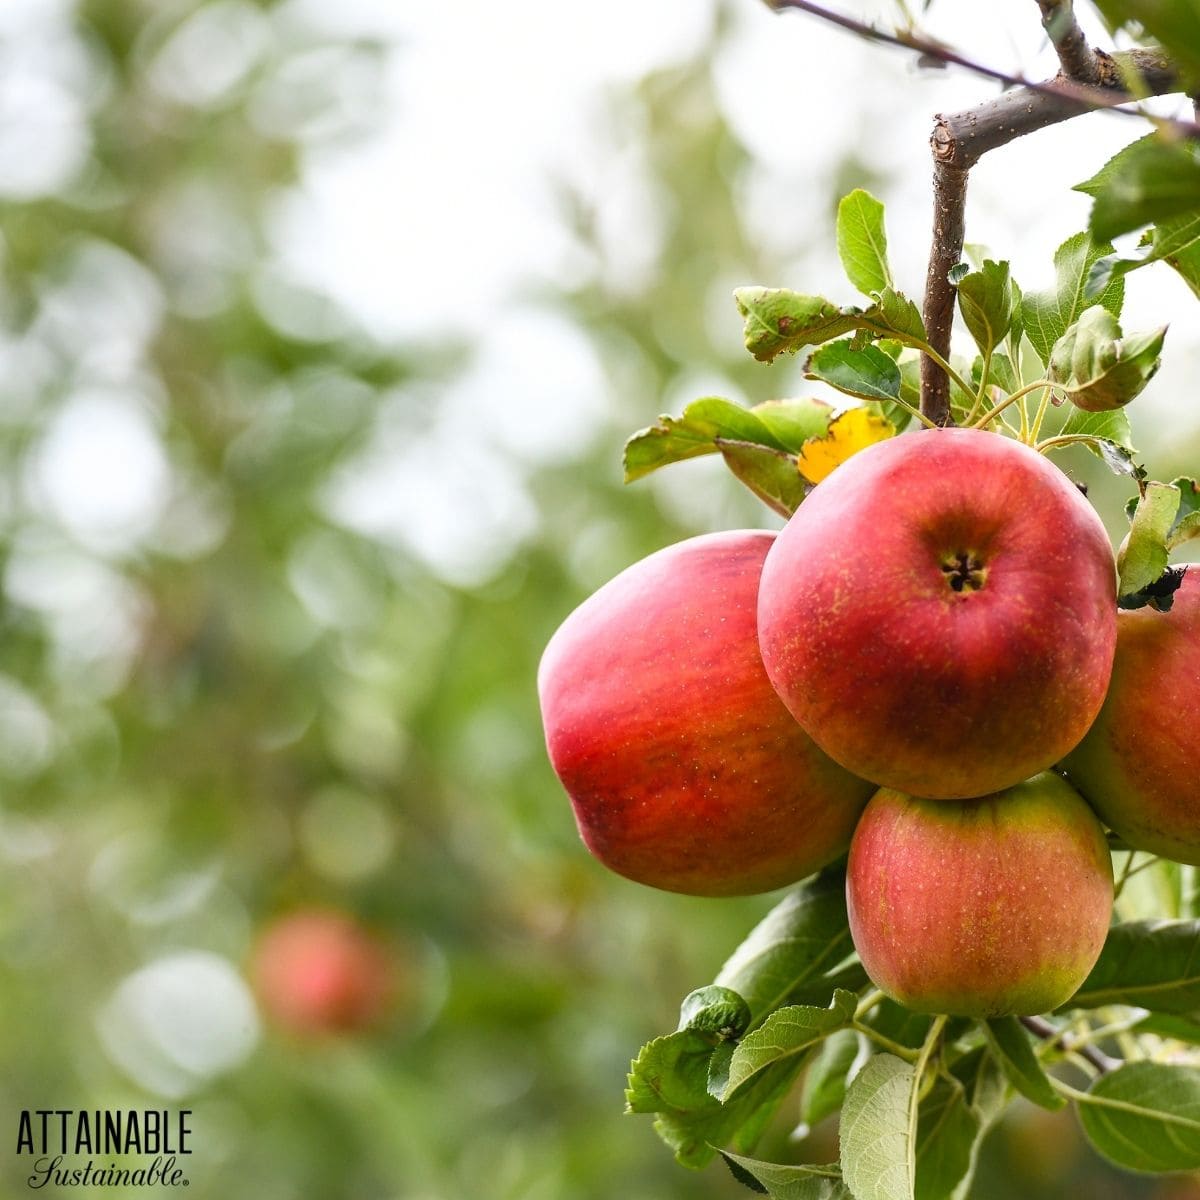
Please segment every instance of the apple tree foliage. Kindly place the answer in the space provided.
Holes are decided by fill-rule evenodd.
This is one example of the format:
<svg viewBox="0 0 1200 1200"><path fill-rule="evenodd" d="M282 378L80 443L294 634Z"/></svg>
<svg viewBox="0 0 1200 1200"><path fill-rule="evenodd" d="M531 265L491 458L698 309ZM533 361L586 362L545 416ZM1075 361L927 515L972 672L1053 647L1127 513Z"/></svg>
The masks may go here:
<svg viewBox="0 0 1200 1200"><path fill-rule="evenodd" d="M1114 922L1095 968L1065 1007L1044 1017L973 1020L910 1014L873 988L852 948L844 899L844 868L836 865L798 885L768 913L710 983L684 998L678 1028L645 1044L632 1062L626 1096L628 1111L652 1115L658 1134L684 1166L703 1167L719 1157L747 1189L782 1200L946 1200L967 1195L981 1141L1016 1096L1052 1112L1073 1103L1085 1136L1103 1157L1132 1172L1180 1172L1200 1169L1200 916L1195 869L1128 849L1113 837L1118 883ZM1023 291L1003 258L975 257L948 272L971 351L943 355L930 343L918 304L897 289L888 257L884 205L862 188L850 192L837 207L836 245L848 281L863 297L855 306L786 288L750 286L735 292L748 352L765 364L784 354L802 355L806 377L832 387L845 401L783 396L748 408L714 395L701 398L630 437L624 459L627 482L696 455L720 455L735 477L778 515L787 518L836 466L860 449L932 421L921 411L920 357L930 356L950 379L950 420L960 426L995 429L1049 455L1081 445L1130 482L1129 530L1118 551L1120 606L1170 608L1180 572L1170 566L1172 551L1200 535L1200 486L1192 477L1157 481L1139 456L1126 407L1150 383L1160 364L1167 328L1123 329L1124 277L1146 267L1175 270L1200 298L1200 140L1185 128L1141 136L1076 187L1093 201L1088 226L1063 242L1054 255L1055 286L1045 291ZM1109 27L1132 26L1169 52L1184 82L1200 81L1200 23L1195 5L1179 0L1148 6L1125 0L1100 0ZM754 1157L757 1142L782 1109L795 1121L805 1128L839 1110L840 1162L772 1163ZM1111 239L1141 231L1135 250L1118 250Z"/></svg>

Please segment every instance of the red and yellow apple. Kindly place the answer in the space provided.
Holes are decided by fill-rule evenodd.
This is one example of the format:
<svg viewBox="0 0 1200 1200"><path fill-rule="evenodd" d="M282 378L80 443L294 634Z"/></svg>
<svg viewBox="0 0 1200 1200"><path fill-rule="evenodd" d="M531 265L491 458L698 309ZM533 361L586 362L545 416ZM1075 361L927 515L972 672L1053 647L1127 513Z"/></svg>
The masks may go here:
<svg viewBox="0 0 1200 1200"><path fill-rule="evenodd" d="M1080 795L1056 774L1044 773L999 793L957 802L914 798L885 788L871 799L853 836L847 870L847 906L853 942L872 981L894 1000L915 1011L978 1017L1042 1013L1066 1002L1091 970L1107 936L1113 901L1112 863L1103 828Z"/></svg>
<svg viewBox="0 0 1200 1200"><path fill-rule="evenodd" d="M1110 676L1116 632L1116 571L1111 545L1095 511L1065 475L1034 450L996 433L962 429L929 430L876 444L844 462L807 498L777 539L764 564L758 606L759 635L767 675L793 715L823 750L856 775L910 794L939 798L966 798L998 791L1048 768L1075 746L1099 711Z"/></svg>
<svg viewBox="0 0 1200 1200"><path fill-rule="evenodd" d="M1090 731L1062 764L1067 774L1104 820L1129 846L1190 864L1200 864L1200 728L1196 704L1200 699L1200 566L1188 567L1168 613L1149 608L1119 612L1116 654L1108 696Z"/></svg>
<svg viewBox="0 0 1200 1200"><path fill-rule="evenodd" d="M278 1028L299 1036L357 1033L380 1024L392 1010L399 991L398 961L388 947L348 914L326 909L305 909L281 916L266 928L254 947L249 973L264 1015Z"/></svg>
<svg viewBox="0 0 1200 1200"><path fill-rule="evenodd" d="M802 878L845 852L856 820L874 788L827 758L789 715L765 676L756 635L756 601L761 566L776 535L765 531L734 531L700 536L666 548L626 569L578 607L554 634L540 663L538 689L550 760L572 802L580 835L595 857L622 876L662 889L698 895L734 895L772 890Z"/></svg>

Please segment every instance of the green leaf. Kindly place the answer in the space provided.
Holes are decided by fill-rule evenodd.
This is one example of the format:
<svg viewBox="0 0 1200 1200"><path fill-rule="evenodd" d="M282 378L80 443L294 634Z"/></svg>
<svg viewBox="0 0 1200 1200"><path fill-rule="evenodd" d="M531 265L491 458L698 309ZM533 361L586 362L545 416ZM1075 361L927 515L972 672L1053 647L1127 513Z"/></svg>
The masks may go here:
<svg viewBox="0 0 1200 1200"><path fill-rule="evenodd" d="M762 419L751 411L722 398L711 397L694 401L687 405L678 419L663 414L656 424L634 434L626 443L624 458L624 477L626 483L634 481L667 464L719 451L717 439L722 438L764 445L783 451L785 447Z"/></svg>
<svg viewBox="0 0 1200 1200"><path fill-rule="evenodd" d="M1091 297L1103 291L1113 279L1157 261L1164 261L1176 268L1196 293L1200 297L1200 214L1167 220L1154 228L1147 248L1140 254L1131 256L1107 255L1097 260L1091 268L1085 288L1087 295Z"/></svg>
<svg viewBox="0 0 1200 1200"><path fill-rule="evenodd" d="M840 1123L841 1162L844 1180L858 1200L914 1200L914 1180L910 1160L909 1102L915 1080L913 1067L896 1056L884 1053L872 1057L849 1086Z"/></svg>
<svg viewBox="0 0 1200 1200"><path fill-rule="evenodd" d="M1158 40L1191 83L1200 83L1200 7L1192 0L1098 0L1097 6L1112 26L1133 25L1136 32L1143 30ZM1119 69L1129 63L1126 55L1114 55Z"/></svg>
<svg viewBox="0 0 1200 1200"><path fill-rule="evenodd" d="M887 257L887 241L884 223L884 205L863 189L856 189L840 201L837 212L836 236L838 252L848 279L859 291L871 297L893 283Z"/></svg>
<svg viewBox="0 0 1200 1200"><path fill-rule="evenodd" d="M761 500L786 519L794 513L810 490L808 484L799 472L796 456L770 447L746 442L718 439L716 443L729 470Z"/></svg>
<svg viewBox="0 0 1200 1200"><path fill-rule="evenodd" d="M842 962L854 954L845 909L845 872L830 869L794 889L769 912L723 966L715 982L744 996L757 1021L784 1003L827 1005L836 986L856 991L868 983L865 972L857 961Z"/></svg>
<svg viewBox="0 0 1200 1200"><path fill-rule="evenodd" d="M837 1166L784 1165L766 1162L726 1152L721 1153L735 1178L752 1190L776 1200L855 1200L842 1181Z"/></svg>
<svg viewBox="0 0 1200 1200"><path fill-rule="evenodd" d="M939 1076L929 1093L920 1103L915 1156L915 1200L949 1200L971 1169L974 1146L982 1134L981 1118L968 1106L963 1086Z"/></svg>
<svg viewBox="0 0 1200 1200"><path fill-rule="evenodd" d="M957 291L959 308L970 333L983 353L987 354L1003 341L1010 328L1017 297L1010 276L1009 263L986 260L981 270L968 273L960 280Z"/></svg>
<svg viewBox="0 0 1200 1200"><path fill-rule="evenodd" d="M829 1008L821 1008L805 1005L793 1005L776 1010L756 1029L741 1040L733 1054L729 1070L728 1084L721 1099L729 1100L762 1072L788 1060L797 1060L830 1033L848 1026L853 1019L857 1000L852 992L839 989L834 992Z"/></svg>
<svg viewBox="0 0 1200 1200"><path fill-rule="evenodd" d="M789 290L760 287L745 287L735 290L735 300L744 319L745 345L758 361L769 361L784 352L795 352L809 345L819 345L861 327L861 310L854 308L842 309L822 297L802 295Z"/></svg>
<svg viewBox="0 0 1200 1200"><path fill-rule="evenodd" d="M848 1074L860 1051L860 1035L851 1029L834 1032L825 1039L806 1071L800 1095L800 1110L802 1121L811 1127L841 1108L845 1096Z"/></svg>
<svg viewBox="0 0 1200 1200"><path fill-rule="evenodd" d="M1158 135L1151 135L1132 144L1107 163L1096 176L1076 186L1077 190L1093 196L1093 204L1088 229L1097 240L1105 240L1159 221L1195 215L1200 208L1200 162L1187 143L1166 140Z"/></svg>
<svg viewBox="0 0 1200 1200"><path fill-rule="evenodd" d="M1020 1093L1035 1104L1052 1111L1062 1109L1067 1102L1052 1086L1036 1056L1025 1029L1015 1017L1003 1017L989 1020L983 1024L992 1050L1009 1080Z"/></svg>
<svg viewBox="0 0 1200 1200"><path fill-rule="evenodd" d="M909 344L924 344L924 327L915 304L890 287L882 289L875 305L865 310L855 307L840 308L824 298L799 294L786 289L745 287L735 290L735 300L744 319L744 335L747 349L760 361L770 361L782 353L794 353L809 346L818 346L855 331L877 338L895 336Z"/></svg>
<svg viewBox="0 0 1200 1200"><path fill-rule="evenodd" d="M1100 1153L1119 1166L1135 1171L1156 1172L1186 1171L1200 1168L1200 1068L1138 1060L1097 1078L1089 1089L1087 1101L1079 1100L1079 1119L1089 1140Z"/></svg>
<svg viewBox="0 0 1200 1200"><path fill-rule="evenodd" d="M872 312L875 320L884 330L893 332L907 341L924 342L926 334L922 319L917 304L889 286L880 292L876 308Z"/></svg>
<svg viewBox="0 0 1200 1200"><path fill-rule="evenodd" d="M1118 1004L1148 1009L1153 1012L1194 1016L1200 1020L1200 921L1190 920L1122 922L1111 927L1097 962L1066 1008L1095 1008Z"/></svg>
<svg viewBox="0 0 1200 1200"><path fill-rule="evenodd" d="M1137 593L1158 579L1168 567L1167 539L1173 526L1180 502L1180 489L1168 484L1152 482L1146 484L1135 510L1130 530L1118 551L1119 595Z"/></svg>
<svg viewBox="0 0 1200 1200"><path fill-rule="evenodd" d="M655 1128L683 1166L702 1167L712 1159L715 1147L737 1140L740 1149L749 1147L792 1084L801 1064L798 1059L767 1069L745 1087L737 1099L722 1105L710 1092L710 1070L730 1042L714 1047L713 1037L690 1029L658 1038L644 1046L631 1066L626 1094L627 1108L630 1112L656 1114ZM719 1065L715 1073L719 1083L721 1072Z"/></svg>
<svg viewBox="0 0 1200 1200"><path fill-rule="evenodd" d="M1177 515L1167 537L1167 545L1170 550L1190 540L1200 537L1200 486L1195 479L1188 477L1178 477L1171 484L1180 492L1180 501Z"/></svg>
<svg viewBox="0 0 1200 1200"><path fill-rule="evenodd" d="M1095 413L1072 406L1060 431L1060 436L1084 436L1105 441L1132 454L1136 452L1132 442L1132 431L1127 414L1119 409ZM1088 446L1094 453L1101 454L1095 446Z"/></svg>
<svg viewBox="0 0 1200 1200"><path fill-rule="evenodd" d="M1166 327L1122 338L1120 326L1110 312L1099 304L1088 308L1054 345L1050 357L1048 377L1059 384L1076 406L1090 412L1102 412L1122 407L1139 394L1157 371Z"/></svg>
<svg viewBox="0 0 1200 1200"><path fill-rule="evenodd" d="M823 346L811 355L805 366L807 378L822 380L843 393L870 401L896 401L901 391L901 373L896 361L877 346L870 344L855 349L850 340L841 340Z"/></svg>
<svg viewBox="0 0 1200 1200"><path fill-rule="evenodd" d="M1195 296L1200 300L1200 240L1196 240L1178 250L1162 256L1164 260L1177 271L1191 289Z"/></svg>
<svg viewBox="0 0 1200 1200"><path fill-rule="evenodd" d="M711 1035L722 1041L738 1037L749 1025L751 1018L750 1010L744 999L731 989L715 985L709 985L692 991L681 1004L679 1031L690 1030Z"/></svg>
<svg viewBox="0 0 1200 1200"><path fill-rule="evenodd" d="M791 452L798 452L809 438L824 436L835 413L834 408L828 402L812 397L807 398L770 400L756 405L750 410L766 427L783 448Z"/></svg>
<svg viewBox="0 0 1200 1200"><path fill-rule="evenodd" d="M1052 291L1025 293L1021 301L1021 317L1027 337L1044 364L1048 363L1053 345L1078 318L1089 302L1085 297L1085 286L1091 266L1103 255L1111 253L1112 247L1107 243L1094 241L1088 232L1072 235L1059 247L1054 256L1057 283ZM1124 294L1124 283L1118 277L1094 300L1119 319Z"/></svg>

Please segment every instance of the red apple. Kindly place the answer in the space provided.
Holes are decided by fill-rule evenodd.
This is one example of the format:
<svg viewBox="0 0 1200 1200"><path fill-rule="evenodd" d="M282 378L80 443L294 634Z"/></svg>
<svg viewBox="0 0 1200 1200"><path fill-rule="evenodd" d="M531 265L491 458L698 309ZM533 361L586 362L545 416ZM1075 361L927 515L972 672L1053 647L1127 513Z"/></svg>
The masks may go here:
<svg viewBox="0 0 1200 1200"><path fill-rule="evenodd" d="M1195 708L1200 697L1200 565L1187 568L1170 610L1164 613L1147 608L1119 613L1116 653L1108 696L1092 728L1063 764L1070 779L1095 807L1101 818L1132 847L1191 864L1200 864L1200 729Z"/></svg>
<svg viewBox="0 0 1200 1200"><path fill-rule="evenodd" d="M538 684L549 758L571 799L581 836L593 854L614 871L650 886L697 895L734 895L771 890L798 880L840 855L873 788L827 758L798 726L775 695L763 669L756 636L756 598L761 565L776 535L765 531L734 531L697 537L659 551L622 572L576 609L551 638L540 665Z"/></svg>
<svg viewBox="0 0 1200 1200"><path fill-rule="evenodd" d="M852 842L847 872L847 906L853 942L869 976L888 996L915 1011L978 1017L1043 1013L1067 1001L1091 970L1105 941L1114 898L1111 859L1103 829L1080 795L1056 774L1044 773L997 794L954 803L915 798L884 788L867 805Z"/></svg>
<svg viewBox="0 0 1200 1200"><path fill-rule="evenodd" d="M1054 764L1082 738L1105 697L1115 644L1116 573L1112 549L1098 515L1064 474L1032 449L994 432L950 429L919 432L874 445L846 461L815 489L780 535L763 568L758 615L763 659L771 681L796 719L829 755L860 777L913 794L938 798L974 797L1006 788Z"/></svg>
<svg viewBox="0 0 1200 1200"><path fill-rule="evenodd" d="M391 1010L398 991L398 962L386 946L346 913L323 910L300 910L279 918L264 931L253 951L250 975L264 1015L278 1027L293 1034L312 1035L358 1032L380 1024Z"/></svg>

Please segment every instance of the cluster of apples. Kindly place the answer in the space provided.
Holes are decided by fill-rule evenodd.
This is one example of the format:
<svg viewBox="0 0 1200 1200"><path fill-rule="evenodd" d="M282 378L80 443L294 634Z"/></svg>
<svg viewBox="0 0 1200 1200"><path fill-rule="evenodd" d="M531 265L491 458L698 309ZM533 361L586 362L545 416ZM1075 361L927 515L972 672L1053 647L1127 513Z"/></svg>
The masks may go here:
<svg viewBox="0 0 1200 1200"><path fill-rule="evenodd" d="M1200 693L1200 570L1188 570L1170 611L1118 612L1114 554L1096 511L1065 475L1032 449L994 432L950 429L913 433L872 446L845 462L815 489L781 532L734 531L697 537L657 552L619 574L570 615L547 645L537 680L550 760L571 799L582 838L595 856L623 876L664 889L709 897L769 891L802 878L848 851L847 902L853 942L874 984L913 1010L984 1017L1045 1012L1067 1001L1091 969L1105 940L1113 902L1112 860L1102 820L1130 846L1200 863L1200 729L1190 713Z"/></svg>

